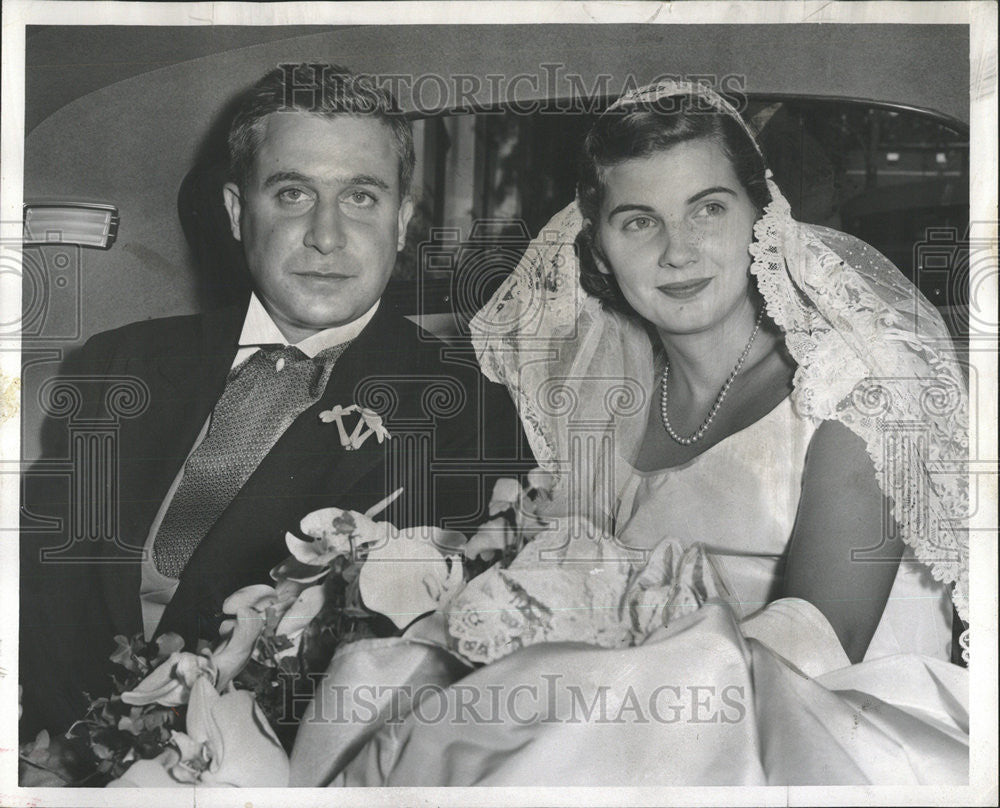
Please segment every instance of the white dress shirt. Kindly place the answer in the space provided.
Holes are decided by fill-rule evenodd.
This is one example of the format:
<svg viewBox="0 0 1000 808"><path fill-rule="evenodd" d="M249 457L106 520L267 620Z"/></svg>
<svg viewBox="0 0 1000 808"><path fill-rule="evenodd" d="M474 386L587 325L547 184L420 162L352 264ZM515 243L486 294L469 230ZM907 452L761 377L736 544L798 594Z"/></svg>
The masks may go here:
<svg viewBox="0 0 1000 808"><path fill-rule="evenodd" d="M178 579L163 575L156 569L153 557L153 543L162 521L183 477L186 458L165 497L151 525L145 544L145 554L141 570L140 598L145 639L150 641L166 607L178 586ZM238 343L238 348L231 367L235 368L258 351L262 345L289 344L254 292L251 297ZM375 315L379 305L377 301L366 313L348 324L327 329L312 335L295 345L310 359L324 350L355 339ZM211 413L203 425L187 457L198 447L207 434L211 423Z"/></svg>

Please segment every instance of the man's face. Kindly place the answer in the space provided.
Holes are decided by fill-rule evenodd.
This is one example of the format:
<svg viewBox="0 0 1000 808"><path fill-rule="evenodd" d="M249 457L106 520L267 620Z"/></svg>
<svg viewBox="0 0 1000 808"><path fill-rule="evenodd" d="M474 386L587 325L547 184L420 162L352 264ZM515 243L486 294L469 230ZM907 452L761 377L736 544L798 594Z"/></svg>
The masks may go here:
<svg viewBox="0 0 1000 808"><path fill-rule="evenodd" d="M243 193L232 183L225 185L224 195L234 237L242 242L256 293L286 339L294 343L327 328L348 323L365 313L381 296L393 269L397 251L402 248L413 206L408 198L400 199L399 162L390 128L374 118L342 115L331 119L299 112L270 114L263 122L263 137Z"/></svg>

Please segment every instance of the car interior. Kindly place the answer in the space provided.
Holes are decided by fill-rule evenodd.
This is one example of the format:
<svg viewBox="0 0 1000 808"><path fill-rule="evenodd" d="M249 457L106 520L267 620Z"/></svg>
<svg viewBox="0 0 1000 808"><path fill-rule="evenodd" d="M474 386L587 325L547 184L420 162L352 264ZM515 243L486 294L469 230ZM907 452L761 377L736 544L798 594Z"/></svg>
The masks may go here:
<svg viewBox="0 0 1000 808"><path fill-rule="evenodd" d="M31 396L64 356L93 333L140 319L198 311L246 297L248 288L239 245L230 235L220 190L226 178L225 133L236 97L259 75L280 62L304 60L341 62L358 71L401 77L398 96L413 120L418 160L413 190L416 211L385 298L428 330L449 340L463 340L468 320L515 266L531 237L573 197L578 148L593 118L618 95L617 86L663 75L701 76L733 89L733 98L760 132L766 156L797 217L857 234L890 258L940 310L962 351L969 326L968 250L969 156L968 29L962 26L893 25L891 49L880 26L566 25L553 37L549 26L225 26L197 27L29 26L26 33L24 204L97 203L113 210L118 229L104 249L42 238L23 248L22 284L24 389ZM27 407L21 430L26 458L36 451L40 417ZM471 82L475 89L459 99L427 89L442 86L442 76ZM929 60L940 66L931 76L919 68ZM749 36L759 47L743 48Z"/></svg>

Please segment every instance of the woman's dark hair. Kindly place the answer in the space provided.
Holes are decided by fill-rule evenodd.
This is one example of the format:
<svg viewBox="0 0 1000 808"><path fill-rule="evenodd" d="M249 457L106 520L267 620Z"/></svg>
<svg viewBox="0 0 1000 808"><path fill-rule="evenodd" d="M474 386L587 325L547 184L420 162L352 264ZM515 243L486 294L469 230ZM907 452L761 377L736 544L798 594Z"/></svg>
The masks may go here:
<svg viewBox="0 0 1000 808"><path fill-rule="evenodd" d="M650 101L639 102L604 112L584 140L581 154L577 194L582 215L588 222L578 236L576 242L581 264L581 285L585 291L601 300L603 305L633 316L638 316L625 298L612 274L601 273L596 262L603 259L594 238L592 223L597 221L605 190L606 170L629 159L645 157L687 141L708 137L718 143L730 161L737 177L760 215L771 200L765 177L766 166L751 137L735 119L708 106L702 96L683 95Z"/></svg>

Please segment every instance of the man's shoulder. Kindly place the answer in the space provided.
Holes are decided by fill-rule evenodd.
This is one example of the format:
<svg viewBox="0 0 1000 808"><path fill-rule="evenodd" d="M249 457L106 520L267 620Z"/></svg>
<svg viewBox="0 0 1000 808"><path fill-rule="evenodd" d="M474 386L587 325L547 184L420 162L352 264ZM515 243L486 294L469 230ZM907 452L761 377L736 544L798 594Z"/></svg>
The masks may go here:
<svg viewBox="0 0 1000 808"><path fill-rule="evenodd" d="M150 353L159 353L166 347L177 349L203 340L206 334L223 332L238 328L242 315L240 307L235 307L194 314L155 318L134 322L95 334L87 342L84 350L94 354L112 352L141 356Z"/></svg>
<svg viewBox="0 0 1000 808"><path fill-rule="evenodd" d="M369 324L376 329L367 339L361 355L366 374L379 383L386 383L395 390L399 412L419 419L432 415L443 428L437 432L438 447L451 457L484 457L513 462L519 457L524 438L516 410L506 388L489 380L481 372L474 348L467 336L457 335L446 340L432 334L396 311ZM514 473L519 473L521 466L516 461Z"/></svg>
<svg viewBox="0 0 1000 808"><path fill-rule="evenodd" d="M389 311L385 317L372 321L371 326L378 330L375 340L387 363L411 374L453 374L462 370L479 372L470 341L460 338L447 341L426 330L407 317L395 311Z"/></svg>

